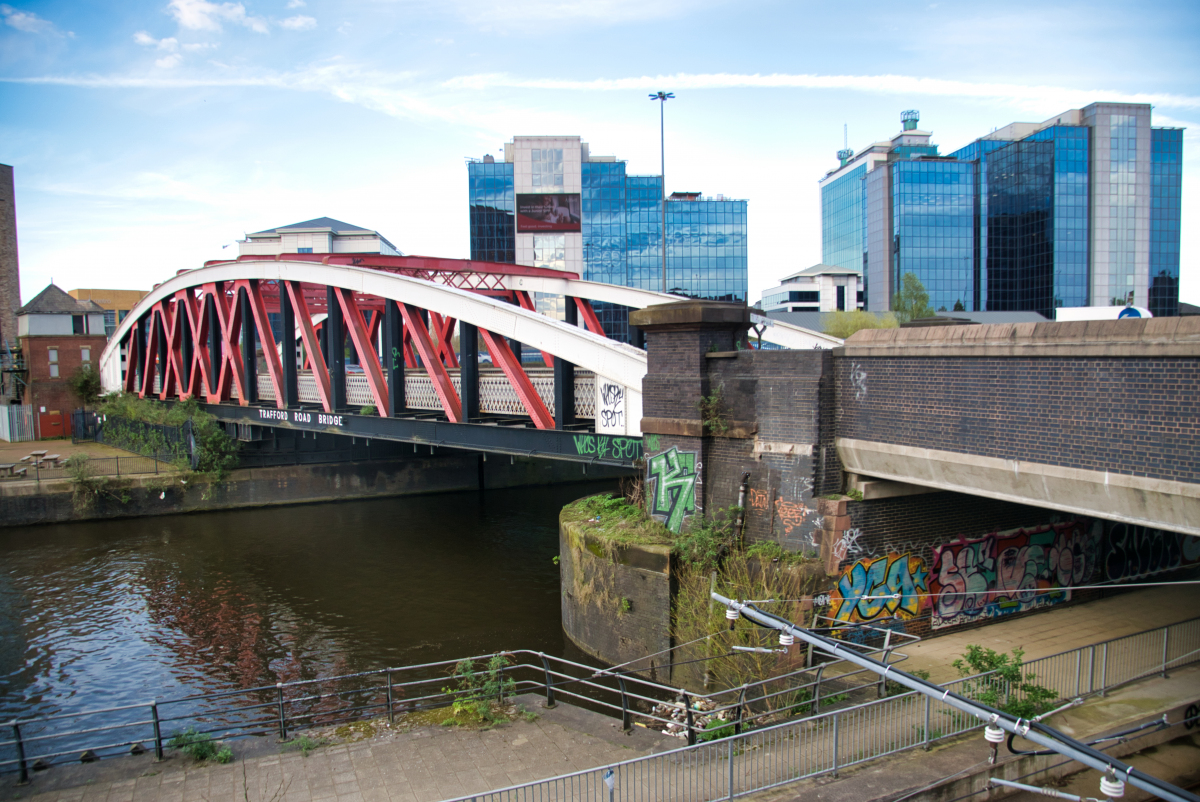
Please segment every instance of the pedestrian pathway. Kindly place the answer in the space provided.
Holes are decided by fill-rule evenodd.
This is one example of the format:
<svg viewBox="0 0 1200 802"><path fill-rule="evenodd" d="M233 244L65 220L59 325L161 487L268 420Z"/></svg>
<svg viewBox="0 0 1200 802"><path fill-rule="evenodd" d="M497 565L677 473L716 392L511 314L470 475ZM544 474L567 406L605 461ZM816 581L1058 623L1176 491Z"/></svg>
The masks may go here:
<svg viewBox="0 0 1200 802"><path fill-rule="evenodd" d="M177 755L157 764L150 755L116 759L84 766L58 767L34 775L31 785L16 788L14 774L0 778L0 800L25 799L41 802L141 802L145 800L244 800L248 802L331 802L339 800L430 802L605 765L679 747L682 742L639 727L625 735L614 719L567 705L543 710L540 697L526 696L520 701L537 715L482 732L426 726L400 731L386 729L363 741L322 747L306 757L295 751L284 751L269 737L232 742L236 761L225 766L198 764ZM936 682L958 676L948 665L972 643L1003 651L1023 647L1029 660L1191 618L1200 610L1200 586L1176 586L1129 592L1120 596L935 638L905 648L910 657L903 668L928 670Z"/></svg>

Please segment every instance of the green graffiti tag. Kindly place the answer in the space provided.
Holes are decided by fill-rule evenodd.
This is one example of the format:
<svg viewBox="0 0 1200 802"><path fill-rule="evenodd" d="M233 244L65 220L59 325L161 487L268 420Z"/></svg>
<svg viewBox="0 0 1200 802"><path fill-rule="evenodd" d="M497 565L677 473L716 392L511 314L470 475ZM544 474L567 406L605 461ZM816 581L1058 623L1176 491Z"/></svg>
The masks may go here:
<svg viewBox="0 0 1200 802"><path fill-rule="evenodd" d="M643 440L645 449L649 451L657 451L659 448L659 439L657 434L645 434Z"/></svg>
<svg viewBox="0 0 1200 802"><path fill-rule="evenodd" d="M667 451L651 457L648 463L648 478L654 485L654 491L650 496L653 515L666 516L665 525L674 532L679 532L685 516L695 510L695 486L698 478L695 470L696 452L680 452L673 447Z"/></svg>
<svg viewBox="0 0 1200 802"><path fill-rule="evenodd" d="M391 354L392 362L391 366L393 370L401 369L403 365L402 355L400 349L396 347L391 347Z"/></svg>
<svg viewBox="0 0 1200 802"><path fill-rule="evenodd" d="M601 459L609 458L632 462L642 458L642 444L641 439L588 434L580 434L573 437L578 456L585 456L591 455Z"/></svg>

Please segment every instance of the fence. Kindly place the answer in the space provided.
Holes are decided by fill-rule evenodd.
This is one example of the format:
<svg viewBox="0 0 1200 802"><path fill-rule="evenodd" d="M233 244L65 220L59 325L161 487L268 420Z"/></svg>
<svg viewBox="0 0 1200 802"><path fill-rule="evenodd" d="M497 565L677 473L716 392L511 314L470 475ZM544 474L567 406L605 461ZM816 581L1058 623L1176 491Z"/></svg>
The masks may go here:
<svg viewBox="0 0 1200 802"><path fill-rule="evenodd" d="M809 777L837 773L841 769L876 758L919 747L928 748L934 741L960 735L985 724L916 691L732 736L717 741L539 781L458 798L485 801L537 799L606 800L652 800L675 799L702 802L744 795ZM1025 663L1025 671L1034 674L1037 683L1054 690L1060 700L1110 690L1125 683L1200 661L1200 617L1184 622L1069 651ZM960 693L987 675L947 683L943 686ZM610 792L605 775L614 783Z"/></svg>
<svg viewBox="0 0 1200 802"><path fill-rule="evenodd" d="M100 418L95 428L94 438L96 442L108 444L144 457L152 457L157 460L172 461L176 459L187 459L192 467L196 467L196 449L190 420L179 426L150 423L109 415Z"/></svg>
<svg viewBox="0 0 1200 802"><path fill-rule="evenodd" d="M88 457L86 462L89 475L120 477L125 476L166 473L173 469L170 463L156 457L135 455L136 456L102 458ZM31 463L24 467L24 472L0 475L0 481L47 481L73 478L71 469L66 466L67 461L63 460L52 465L44 462Z"/></svg>
<svg viewBox="0 0 1200 802"><path fill-rule="evenodd" d="M33 409L32 405L22 405L0 404L0 440L8 442L23 442L35 440L36 434Z"/></svg>
<svg viewBox="0 0 1200 802"><path fill-rule="evenodd" d="M560 696L581 700L586 706L619 715L626 729L635 717L648 726L680 727L690 741L710 736L701 720L723 713L733 735L651 756L462 798L488 800L611 799L604 775L610 771L621 800L681 799L703 801L742 795L918 747L984 726L942 703L915 692L864 702L844 698L888 691L873 674L866 681L852 679L853 671L834 676L836 664L824 664L714 694L694 695L631 675L597 668L534 652L506 653L517 662L495 670L514 681L516 692L541 692L552 706ZM0 742L0 770L27 775L30 765L63 762L89 749L97 757L117 755L148 742L160 757L170 733L190 728L221 738L273 733L284 739L300 729L354 717L387 716L448 705L468 692L444 689L454 660L435 663L103 709L10 722L8 740ZM1028 662L1024 668L1063 699L1110 689L1127 682L1200 660L1200 617L1179 623ZM807 716L743 732L741 728L799 711ZM960 692L978 677L947 683L948 688ZM903 656L881 647L863 650L887 658ZM772 707L769 698L784 700Z"/></svg>

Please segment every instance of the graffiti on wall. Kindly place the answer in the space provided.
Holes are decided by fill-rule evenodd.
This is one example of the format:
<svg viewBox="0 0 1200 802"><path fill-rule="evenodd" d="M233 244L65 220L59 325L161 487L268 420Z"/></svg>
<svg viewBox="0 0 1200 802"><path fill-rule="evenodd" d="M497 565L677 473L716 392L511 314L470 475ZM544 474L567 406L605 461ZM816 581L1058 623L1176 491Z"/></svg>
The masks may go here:
<svg viewBox="0 0 1200 802"><path fill-rule="evenodd" d="M1106 551L1103 562L1104 579L1112 582L1129 581L1149 577L1200 562L1200 538L1131 524L1117 523L1112 526L1108 534Z"/></svg>
<svg viewBox="0 0 1200 802"><path fill-rule="evenodd" d="M815 546L811 531L812 527L804 527L811 517L817 516L817 510L811 508L802 500L797 501L775 498L772 506L767 490L749 489L747 503L751 511L771 515L770 526L773 533L777 524L781 529L785 537L798 539L805 545L811 547ZM802 499L811 496L812 479L802 479L797 482L793 480L794 486L790 489Z"/></svg>
<svg viewBox="0 0 1200 802"><path fill-rule="evenodd" d="M674 447L650 458L647 464L648 480L654 487L650 495L651 515L664 517L664 524L675 533L680 531L685 517L696 509L695 494L698 467L695 452L680 452Z"/></svg>
<svg viewBox="0 0 1200 802"><path fill-rule="evenodd" d="M852 554L857 554L862 552L862 547L858 544L858 540L862 535L862 530L858 528L852 528L845 531L839 539L833 546L832 550L834 559L840 564L846 557Z"/></svg>
<svg viewBox="0 0 1200 802"><path fill-rule="evenodd" d="M963 538L933 549L933 575L930 589L934 599L932 627L939 628L1005 615L1070 600L1072 587L1091 581L1098 568L1100 536L1102 529L1100 522L1071 521L1066 523L1002 533L998 532L973 540Z"/></svg>
<svg viewBox="0 0 1200 802"><path fill-rule="evenodd" d="M929 571L924 560L909 553L901 554L892 553L885 556L862 558L846 568L830 596L834 619L851 623L868 622L883 618L909 618L917 616L927 604L929 588Z"/></svg>
<svg viewBox="0 0 1200 802"><path fill-rule="evenodd" d="M600 407L597 422L601 431L608 432L625 430L625 389L620 385L602 380L599 387Z"/></svg>

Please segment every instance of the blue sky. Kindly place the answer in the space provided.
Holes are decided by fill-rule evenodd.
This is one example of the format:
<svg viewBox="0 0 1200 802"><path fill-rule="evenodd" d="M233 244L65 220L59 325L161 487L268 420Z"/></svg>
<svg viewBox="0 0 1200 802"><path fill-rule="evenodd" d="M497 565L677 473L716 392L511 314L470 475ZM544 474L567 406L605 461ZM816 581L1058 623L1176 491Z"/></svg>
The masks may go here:
<svg viewBox="0 0 1200 802"><path fill-rule="evenodd" d="M1153 103L1155 125L1185 127L1182 299L1200 305L1200 57L1200 2L940 2L870 6L802 0L626 0L494 2L479 0L273 0L94 3L13 1L0 5L0 162L15 165L23 300L53 281L62 287L148 288L181 270L233 253L242 234L324 215L379 230L406 253L467 257L466 157L495 153L515 134L578 134L598 153L625 158L634 173L659 172L659 110L646 94L661 88L678 96L666 106L667 188L749 199L751 301L787 273L821 261L817 180L833 165L847 125L851 149L895 134L902 109L920 109L922 125L946 153L1012 120L1035 121L1103 99Z"/></svg>

